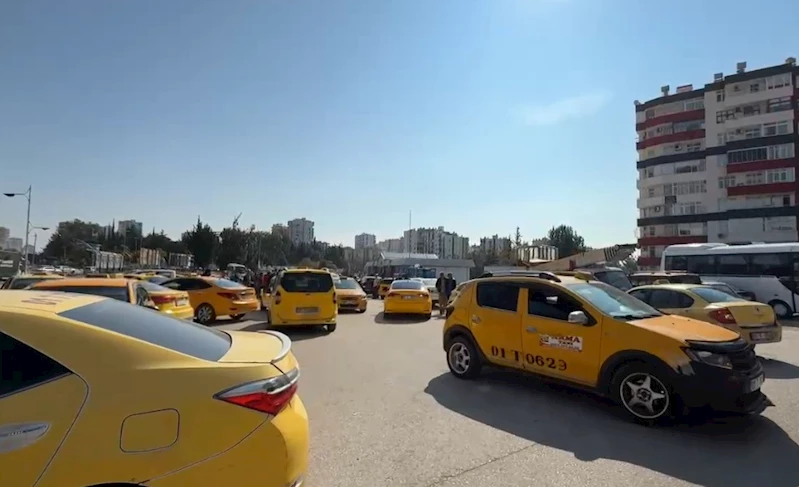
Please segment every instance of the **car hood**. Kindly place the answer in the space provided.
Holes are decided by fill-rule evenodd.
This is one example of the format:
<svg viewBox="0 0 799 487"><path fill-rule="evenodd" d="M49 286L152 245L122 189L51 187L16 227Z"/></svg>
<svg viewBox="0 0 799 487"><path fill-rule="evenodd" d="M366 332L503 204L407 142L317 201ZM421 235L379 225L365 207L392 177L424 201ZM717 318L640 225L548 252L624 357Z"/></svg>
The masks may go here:
<svg viewBox="0 0 799 487"><path fill-rule="evenodd" d="M724 342L736 340L740 337L738 333L714 324L676 315L665 315L657 317L635 320L631 320L627 322L634 326L658 333L683 342L690 340L698 341L717 342Z"/></svg>

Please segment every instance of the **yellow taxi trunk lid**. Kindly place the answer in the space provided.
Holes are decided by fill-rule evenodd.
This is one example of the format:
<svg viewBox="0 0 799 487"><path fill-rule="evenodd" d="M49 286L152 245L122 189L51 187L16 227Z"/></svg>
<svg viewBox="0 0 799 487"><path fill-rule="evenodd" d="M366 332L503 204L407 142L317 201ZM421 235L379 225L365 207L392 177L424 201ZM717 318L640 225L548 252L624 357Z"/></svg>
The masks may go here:
<svg viewBox="0 0 799 487"><path fill-rule="evenodd" d="M291 353L291 341L285 334L269 330L255 332L231 331L226 332L231 336L232 341L230 349L218 362L222 363L271 363L285 371L296 367L296 361Z"/></svg>
<svg viewBox="0 0 799 487"><path fill-rule="evenodd" d="M714 303L704 308L709 313L715 310L727 308L729 310L738 325L742 327L752 327L771 326L775 324L776 318L773 309L768 305L762 303L747 301L731 302Z"/></svg>
<svg viewBox="0 0 799 487"><path fill-rule="evenodd" d="M732 341L739 338L739 334L735 332L714 324L676 315L664 315L664 316L628 321L632 325L641 327L681 341L692 340L698 341L721 342Z"/></svg>

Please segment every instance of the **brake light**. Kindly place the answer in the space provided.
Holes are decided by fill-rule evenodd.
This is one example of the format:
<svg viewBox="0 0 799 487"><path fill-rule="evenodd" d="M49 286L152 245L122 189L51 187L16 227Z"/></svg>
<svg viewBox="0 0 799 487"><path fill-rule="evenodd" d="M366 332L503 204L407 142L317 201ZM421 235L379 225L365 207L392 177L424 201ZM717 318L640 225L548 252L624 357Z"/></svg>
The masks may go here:
<svg viewBox="0 0 799 487"><path fill-rule="evenodd" d="M418 297L423 298L427 297L428 295L429 294L421 293L418 296Z"/></svg>
<svg viewBox="0 0 799 487"><path fill-rule="evenodd" d="M219 296L229 299L237 299L238 297L238 295L234 293L226 292L221 292L220 291Z"/></svg>
<svg viewBox="0 0 799 487"><path fill-rule="evenodd" d="M280 304L282 299L281 300L281 295L279 291L276 291L275 296L275 304Z"/></svg>
<svg viewBox="0 0 799 487"><path fill-rule="evenodd" d="M390 292L389 292L386 297L395 297L400 295L398 293Z"/></svg>
<svg viewBox="0 0 799 487"><path fill-rule="evenodd" d="M737 323L734 317L731 312L728 308L719 308L709 312L709 317L722 324L726 324L733 325Z"/></svg>
<svg viewBox="0 0 799 487"><path fill-rule="evenodd" d="M282 375L268 379L247 383L219 393L214 397L225 402L272 415L276 415L286 407L297 391L299 375L299 369L295 368Z"/></svg>
<svg viewBox="0 0 799 487"><path fill-rule="evenodd" d="M176 299L172 296L152 295L151 296L151 300L152 300L154 304L164 304L173 302Z"/></svg>

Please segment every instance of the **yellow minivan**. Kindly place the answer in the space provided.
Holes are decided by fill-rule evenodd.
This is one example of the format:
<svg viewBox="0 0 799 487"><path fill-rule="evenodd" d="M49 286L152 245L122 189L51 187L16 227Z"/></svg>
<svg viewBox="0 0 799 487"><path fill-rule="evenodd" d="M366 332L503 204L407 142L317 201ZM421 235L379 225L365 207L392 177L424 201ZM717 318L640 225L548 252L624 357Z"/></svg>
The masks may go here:
<svg viewBox="0 0 799 487"><path fill-rule="evenodd" d="M307 325L314 325L325 326L329 332L335 331L337 324L338 306L336 293L333 278L329 272L321 269L286 269L273 278L268 295L267 320L270 326Z"/></svg>
<svg viewBox="0 0 799 487"><path fill-rule="evenodd" d="M466 282L460 293L449 303L443 334L443 344L449 369L455 377L465 379L477 377L483 365L494 365L531 373L563 382L607 396L620 405L630 419L647 424L677 418L697 407L735 413L759 413L772 404L760 390L766 376L752 346L737 333L714 324L676 315L665 315L642 301L610 285L580 276L560 276L547 272L532 272L525 275L489 275Z"/></svg>

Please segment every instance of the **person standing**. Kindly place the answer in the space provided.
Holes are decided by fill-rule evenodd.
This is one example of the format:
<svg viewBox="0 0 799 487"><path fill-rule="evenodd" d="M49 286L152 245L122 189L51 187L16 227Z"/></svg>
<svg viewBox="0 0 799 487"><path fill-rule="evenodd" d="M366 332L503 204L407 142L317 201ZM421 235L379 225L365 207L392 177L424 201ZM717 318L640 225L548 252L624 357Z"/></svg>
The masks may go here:
<svg viewBox="0 0 799 487"><path fill-rule="evenodd" d="M436 288L438 292L438 299L439 311L442 316L445 310L446 304L448 298L446 294L446 279L445 275L442 271L436 281Z"/></svg>

